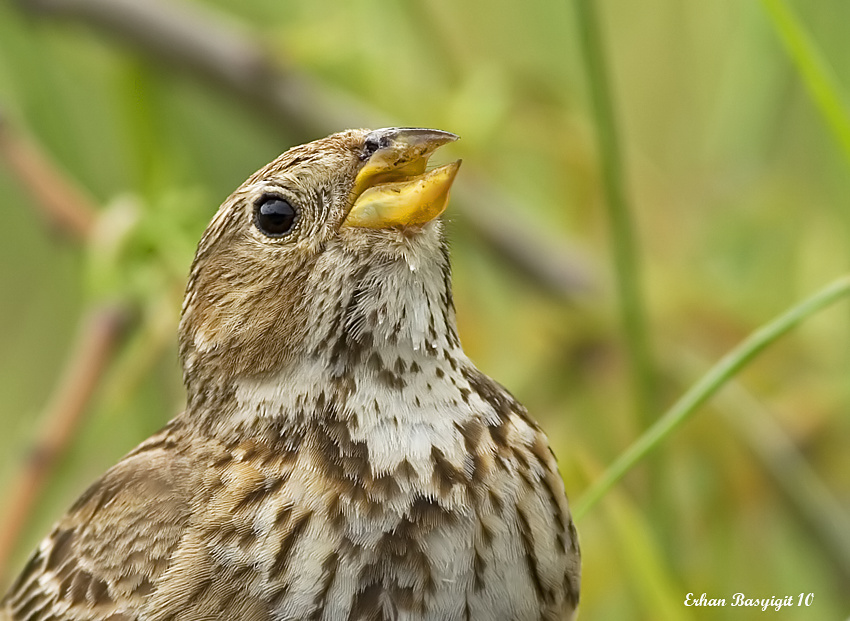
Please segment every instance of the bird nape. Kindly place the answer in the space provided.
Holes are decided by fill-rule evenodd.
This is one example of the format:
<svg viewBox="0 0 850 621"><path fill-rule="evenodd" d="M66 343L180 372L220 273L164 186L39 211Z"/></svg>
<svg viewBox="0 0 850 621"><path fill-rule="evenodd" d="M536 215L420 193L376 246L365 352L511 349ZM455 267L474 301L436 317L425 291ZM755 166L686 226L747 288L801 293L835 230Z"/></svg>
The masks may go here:
<svg viewBox="0 0 850 621"><path fill-rule="evenodd" d="M189 278L178 334L188 398L185 411L121 460L90 487L44 539L0 605L0 620L247 620L551 620L572 618L578 605L580 565L578 542L557 465L543 431L505 389L477 369L460 348L451 293L449 260L440 218L460 162L427 170L429 155L457 136L431 129L349 130L291 149L250 177L221 206L201 239Z"/></svg>

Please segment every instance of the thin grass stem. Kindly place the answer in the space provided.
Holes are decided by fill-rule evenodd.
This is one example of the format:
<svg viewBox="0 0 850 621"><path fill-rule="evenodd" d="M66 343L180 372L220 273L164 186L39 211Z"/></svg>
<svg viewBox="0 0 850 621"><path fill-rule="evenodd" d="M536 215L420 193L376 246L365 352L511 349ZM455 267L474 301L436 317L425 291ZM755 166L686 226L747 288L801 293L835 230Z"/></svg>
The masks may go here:
<svg viewBox="0 0 850 621"><path fill-rule="evenodd" d="M575 507L574 514L577 520L582 517L642 459L665 440L727 382L764 349L813 314L850 294L850 274L840 278L790 309L754 332L719 361L642 435L608 467L601 477L585 493Z"/></svg>
<svg viewBox="0 0 850 621"><path fill-rule="evenodd" d="M638 422L643 425L649 424L651 413L657 411L653 365L651 359L648 336L649 332L642 295L640 262L634 225L625 187L621 152L600 25L596 12L594 0L576 0L579 35L584 58L596 129L603 185L611 230L611 243L621 317L626 343Z"/></svg>
<svg viewBox="0 0 850 621"><path fill-rule="evenodd" d="M797 69L809 93L837 141L848 164L850 164L850 115L837 78L832 68L784 0L762 0L762 4L771 22Z"/></svg>

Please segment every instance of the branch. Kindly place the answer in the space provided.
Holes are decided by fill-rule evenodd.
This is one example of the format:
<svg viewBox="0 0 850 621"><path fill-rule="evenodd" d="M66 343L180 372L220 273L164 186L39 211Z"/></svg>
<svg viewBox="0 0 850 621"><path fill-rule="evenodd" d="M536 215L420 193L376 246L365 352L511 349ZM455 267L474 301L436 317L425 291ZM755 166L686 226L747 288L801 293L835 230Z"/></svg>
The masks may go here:
<svg viewBox="0 0 850 621"><path fill-rule="evenodd" d="M44 425L42 434L33 445L8 498L7 510L0 525L0 572L8 566L8 562L55 465L64 454L81 422L98 384L116 350L127 323L127 312L120 306L100 306L92 309L84 319L76 344L65 365L61 379L56 386L43 416Z"/></svg>
<svg viewBox="0 0 850 621"><path fill-rule="evenodd" d="M347 127L393 125L385 115L367 107L350 96L320 83L290 67L284 67L258 43L258 38L223 15L207 7L173 0L16 0L23 9L39 15L69 19L89 25L133 47L171 69L178 69L202 78L265 116L274 127L287 133L287 138L305 141ZM573 259L577 252L546 251L552 245L542 241L539 233L513 219L507 228L495 226L493 216L493 205L487 198L498 194L492 187L482 192L483 183L467 183L459 179L455 186L465 198L459 206L467 222L483 240L546 290L566 299L573 299L586 292L587 285L595 280L585 267L587 261ZM506 205L502 214L524 213L520 205Z"/></svg>
<svg viewBox="0 0 850 621"><path fill-rule="evenodd" d="M570 301L596 290L597 278L589 259L578 250L578 244L545 236L521 224L520 207L498 193L473 171L468 170L463 174L464 180L453 191L453 195L458 199L459 213L462 219L502 258L546 291Z"/></svg>
<svg viewBox="0 0 850 621"><path fill-rule="evenodd" d="M739 383L733 381L726 389L725 402L729 406L720 409L730 426L749 447L798 513L805 528L821 546L826 557L832 560L844 583L850 583L850 517L839 499L832 493L790 436L775 419L770 411Z"/></svg>
<svg viewBox="0 0 850 621"><path fill-rule="evenodd" d="M72 237L85 240L90 236L96 220L97 212L93 202L78 185L73 182L69 176L58 168L34 141L12 129L0 112L0 157L21 185L28 190L35 200L33 204L53 228Z"/></svg>

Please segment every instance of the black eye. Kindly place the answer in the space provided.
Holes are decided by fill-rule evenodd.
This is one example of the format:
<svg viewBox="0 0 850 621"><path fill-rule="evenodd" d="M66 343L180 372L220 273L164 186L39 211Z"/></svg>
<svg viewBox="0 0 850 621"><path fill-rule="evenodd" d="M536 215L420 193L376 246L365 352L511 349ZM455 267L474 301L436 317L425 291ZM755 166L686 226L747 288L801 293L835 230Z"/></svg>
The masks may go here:
<svg viewBox="0 0 850 621"><path fill-rule="evenodd" d="M298 217L296 209L286 200L278 196L269 195L262 197L255 205L255 222L258 229L268 237L280 237L290 233Z"/></svg>

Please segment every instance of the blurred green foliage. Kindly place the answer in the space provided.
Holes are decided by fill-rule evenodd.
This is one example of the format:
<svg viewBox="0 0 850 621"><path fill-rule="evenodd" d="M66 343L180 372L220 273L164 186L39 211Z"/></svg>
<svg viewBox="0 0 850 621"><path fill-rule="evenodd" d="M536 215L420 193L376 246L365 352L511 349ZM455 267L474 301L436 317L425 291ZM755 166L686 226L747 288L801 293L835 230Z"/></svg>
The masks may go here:
<svg viewBox="0 0 850 621"><path fill-rule="evenodd" d="M595 285L568 303L539 287L486 246L462 217L449 214L460 332L470 357L519 396L549 433L573 499L643 430L635 415L610 260L610 238L574 9L569 2L407 0L403 2L212 0L205 3L239 24L279 62L368 107L392 123L443 128L462 135L453 152L515 206L507 216L583 253ZM40 18L7 1L0 3L0 111L7 125L29 134L101 206L98 233L86 247L55 234L36 213L32 198L8 169L0 169L0 488L8 489L40 427L40 416L85 308L97 300L121 296L138 307L135 328L106 374L85 420L19 545L14 568L86 485L183 406L175 337L182 288L196 242L217 206L246 176L293 144L304 128L271 123L243 102L78 23ZM660 379L657 400L666 408L715 360L759 325L850 267L850 159L842 156L840 121L850 113L840 89L850 92L850 2L791 3L791 26L802 30L828 70L835 99L826 120L807 89L805 59L790 60L764 2L604 1L599 4L644 278L648 333ZM850 561L802 507L808 498L778 480L770 460L783 460L764 434L734 420L769 420L793 442L838 513L815 516L850 520L850 317L846 304L818 315L768 351L738 378L738 383L665 443L648 468L641 467L578 523L585 556L581 619L755 619L761 610L685 608L685 595L768 597L815 593L813 607L783 609L781 619L837 619L850 614ZM649 489L662 490L663 503L651 501Z"/></svg>

